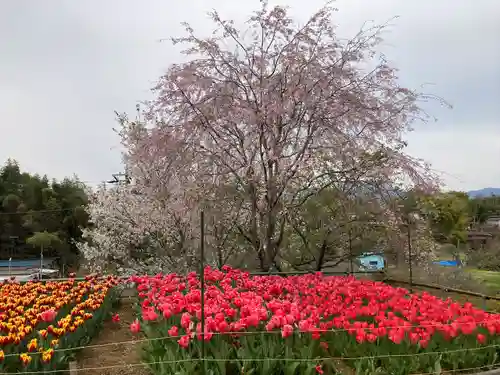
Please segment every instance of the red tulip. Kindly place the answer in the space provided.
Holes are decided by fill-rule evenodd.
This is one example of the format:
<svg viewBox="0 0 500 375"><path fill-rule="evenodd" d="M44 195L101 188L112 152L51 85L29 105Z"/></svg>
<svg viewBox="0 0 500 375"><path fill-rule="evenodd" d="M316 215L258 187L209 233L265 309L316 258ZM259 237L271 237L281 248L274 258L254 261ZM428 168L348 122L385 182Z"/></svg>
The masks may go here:
<svg viewBox="0 0 500 375"><path fill-rule="evenodd" d="M158 318L158 314L154 311L154 309L149 308L147 309L143 309L142 315L144 320L147 321L153 321L157 319Z"/></svg>
<svg viewBox="0 0 500 375"><path fill-rule="evenodd" d="M285 338L291 336L293 333L293 327L290 325L287 324L282 327L282 337Z"/></svg>
<svg viewBox="0 0 500 375"><path fill-rule="evenodd" d="M183 348L187 348L189 345L190 341L190 337L188 335L184 335L186 336L183 336L177 341L179 345Z"/></svg>
<svg viewBox="0 0 500 375"><path fill-rule="evenodd" d="M140 332L141 328L140 323L137 318L133 323L131 323L130 327L130 331L135 334Z"/></svg>
<svg viewBox="0 0 500 375"><path fill-rule="evenodd" d="M173 326L168 330L168 333L171 337L175 337L179 335L179 330L177 326Z"/></svg>
<svg viewBox="0 0 500 375"><path fill-rule="evenodd" d="M444 300L425 292L411 295L407 290L382 283L348 277L326 277L320 274L285 277L271 276L259 276L251 277L248 273L225 266L221 271L206 267L204 276L206 281L204 301L205 327L202 336L201 284L198 276L193 272L184 277L175 274L157 275L152 277L138 276L131 278L136 284L145 323L168 324L170 336L184 335L177 341L182 348L187 348L194 337L210 341L215 333L231 333L231 339L236 340L238 332L255 331L279 332L283 339L291 336L296 328L300 335L310 334L311 339L320 341L320 346L326 350L331 330L342 330L353 345L357 342L364 345L407 344L426 349L436 336L450 341L470 335L480 343L487 342L489 337L500 334L500 315L487 313L468 303L462 305L450 299ZM241 340L230 344L244 347L245 342ZM141 329L137 320L130 326L136 325L135 332Z"/></svg>
<svg viewBox="0 0 500 375"><path fill-rule="evenodd" d="M57 315L57 312L51 309L45 311L40 314L42 321L47 322L53 322Z"/></svg>
<svg viewBox="0 0 500 375"><path fill-rule="evenodd" d="M485 335L481 334L477 334L476 339L477 337L477 342L480 344L485 344L487 340Z"/></svg>

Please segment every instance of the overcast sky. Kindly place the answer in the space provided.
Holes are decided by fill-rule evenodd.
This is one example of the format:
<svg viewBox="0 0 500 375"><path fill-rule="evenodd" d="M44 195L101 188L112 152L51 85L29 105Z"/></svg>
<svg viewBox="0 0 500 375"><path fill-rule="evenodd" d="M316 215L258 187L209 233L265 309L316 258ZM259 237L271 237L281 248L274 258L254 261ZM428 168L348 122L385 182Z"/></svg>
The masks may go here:
<svg viewBox="0 0 500 375"><path fill-rule="evenodd" d="M113 132L115 110L133 113L136 102L150 98L149 89L168 65L179 60L178 51L166 42L160 43L158 39L181 35L180 21L189 21L196 30L207 34L212 27L205 13L215 7L223 16L241 21L260 4L256 1L203 0L179 1L155 0L89 0L85 1L65 0L1 0L0 5L0 112L1 116L0 161L15 157L29 172L45 173L56 178L77 174L82 180L95 184L121 169L118 139ZM428 108L440 121L415 125L416 130L409 138L409 152L432 163L434 168L444 173L443 177L449 188L466 190L491 186L500 188L500 0L426 0L414 1L392 0L340 0L335 4L339 9L336 18L343 36L350 36L366 21L384 22L394 16L399 16L386 39L384 51L400 69L403 83L412 87L427 83L426 91L443 97L455 107L451 111L434 105ZM325 3L320 0L283 0L300 22Z"/></svg>

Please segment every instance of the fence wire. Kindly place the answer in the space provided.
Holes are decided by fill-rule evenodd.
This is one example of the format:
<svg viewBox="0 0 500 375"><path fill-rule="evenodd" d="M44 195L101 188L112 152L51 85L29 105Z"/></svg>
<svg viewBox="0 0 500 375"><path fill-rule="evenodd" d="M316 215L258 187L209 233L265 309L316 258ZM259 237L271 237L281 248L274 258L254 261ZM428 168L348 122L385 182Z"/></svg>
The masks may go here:
<svg viewBox="0 0 500 375"><path fill-rule="evenodd" d="M318 363L335 360L343 361L348 360L357 360L387 358L397 358L430 355L441 355L445 354L469 351L477 351L500 346L500 345L492 345L475 348L467 348L443 351L439 351L425 352L413 354L391 354L371 356L341 357L294 358L247 358L229 359L207 358L196 358L162 361L142 362L126 364L92 367L72 368L71 370L63 369L32 371L23 371L22 374L37 374L78 372L87 371L98 371L123 368L145 367L162 364L166 365L171 364L202 362L210 363L223 362L242 362L244 363L251 362L281 361L285 362ZM470 371L474 370L499 368L500 366L490 365L486 365L471 368L451 370L444 370L440 373L453 373ZM409 375L434 375L435 372L417 373ZM0 375L11 375L11 373L0 373Z"/></svg>
<svg viewBox="0 0 500 375"><path fill-rule="evenodd" d="M186 335L181 335L169 336L171 335L158 337L119 341L66 348L58 348L54 349L54 352L76 351L86 349L92 349L123 345L135 345L143 343L167 340L177 340ZM281 335L281 330L274 330L272 331L255 331L257 332L240 331L210 332L211 335L216 336L247 336L267 334L272 335ZM449 326L454 326L459 328L462 324L460 323L443 323L441 324L409 325L404 326L400 325L390 326L382 326L386 329L396 329L405 328L409 329L418 328L437 328ZM374 329L369 327L361 327L355 329L351 328L335 329L315 329L314 332L321 333L334 333L349 332L355 330L364 330L368 331ZM476 350L486 348L500 347L500 343L495 345L483 346L472 350ZM310 334L313 332L307 331L300 331L294 330L293 334ZM21 353L6 353L4 357L12 357L19 356ZM36 355L41 354L41 352L33 352L29 355ZM459 351L467 351L472 349L460 349ZM467 323L463 323L465 326Z"/></svg>

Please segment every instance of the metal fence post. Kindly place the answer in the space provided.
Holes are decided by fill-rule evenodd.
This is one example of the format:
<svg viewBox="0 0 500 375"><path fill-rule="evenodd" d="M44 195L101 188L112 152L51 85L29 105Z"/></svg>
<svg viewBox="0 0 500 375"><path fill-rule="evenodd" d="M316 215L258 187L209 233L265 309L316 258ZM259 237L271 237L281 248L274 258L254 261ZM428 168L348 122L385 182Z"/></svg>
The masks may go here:
<svg viewBox="0 0 500 375"><path fill-rule="evenodd" d="M205 304L205 288L204 265L204 260L205 256L204 251L204 212L203 209L200 213L200 267L201 299L201 351L202 369L201 373L204 375L206 374L205 347L205 310L204 312Z"/></svg>
<svg viewBox="0 0 500 375"><path fill-rule="evenodd" d="M354 274L353 257L353 248L352 243L353 239L352 224L357 221L357 216L354 214L350 216L349 227L348 233L349 259L349 272L351 276Z"/></svg>
<svg viewBox="0 0 500 375"><path fill-rule="evenodd" d="M69 375L77 375L78 373L78 368L77 363L76 361L73 361L69 362Z"/></svg>
<svg viewBox="0 0 500 375"><path fill-rule="evenodd" d="M349 228L348 235L349 256L349 272L352 277L353 274L353 263L352 244L352 228Z"/></svg>
<svg viewBox="0 0 500 375"><path fill-rule="evenodd" d="M407 231L408 251L409 272L409 287L410 293L413 293L413 272L412 265L413 259L412 254L411 237L410 220L411 219L407 218Z"/></svg>

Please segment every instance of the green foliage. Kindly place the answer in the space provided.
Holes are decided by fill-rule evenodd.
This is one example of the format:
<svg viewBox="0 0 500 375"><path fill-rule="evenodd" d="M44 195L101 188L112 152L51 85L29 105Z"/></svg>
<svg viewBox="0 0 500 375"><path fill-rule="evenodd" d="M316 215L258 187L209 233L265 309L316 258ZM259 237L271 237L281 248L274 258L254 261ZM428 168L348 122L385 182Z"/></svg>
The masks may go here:
<svg viewBox="0 0 500 375"><path fill-rule="evenodd" d="M480 197L469 200L468 206L468 210L469 214L475 223L484 224L488 218L492 216L496 216L500 215L500 197L494 196L489 197Z"/></svg>
<svg viewBox="0 0 500 375"><path fill-rule="evenodd" d="M82 228L88 227L88 217L85 210L88 200L84 190L84 185L76 179L65 179L61 181L51 181L45 176L34 175L21 171L17 162L9 159L0 171L0 259L13 258L26 258L38 256L39 248L43 243L47 250L44 254L48 257L58 257L60 264L72 264L77 261L78 251L75 243L82 240Z"/></svg>
<svg viewBox="0 0 500 375"><path fill-rule="evenodd" d="M469 255L469 265L473 266L481 270L492 271L500 272L500 242L497 238L486 245L486 246L480 249L472 251Z"/></svg>
<svg viewBox="0 0 500 375"><path fill-rule="evenodd" d="M364 252L376 249L380 243L380 239L385 237L385 231L382 226L376 225L377 217L377 205L368 197L355 197L332 187L321 191L310 198L292 215L289 231L285 236L285 250L282 254L289 264L319 270L327 263L334 265L355 258Z"/></svg>
<svg viewBox="0 0 500 375"><path fill-rule="evenodd" d="M470 222L469 209L469 199L466 193L460 192L447 192L431 195L421 196L418 200L418 204L421 212L429 221L435 237L440 242L455 244L467 242L467 232Z"/></svg>
<svg viewBox="0 0 500 375"><path fill-rule="evenodd" d="M42 232L36 232L30 237L26 238L26 243L39 248L44 248L46 249L50 247L56 246L61 244L61 240L59 238L57 234L47 232L46 230Z"/></svg>

